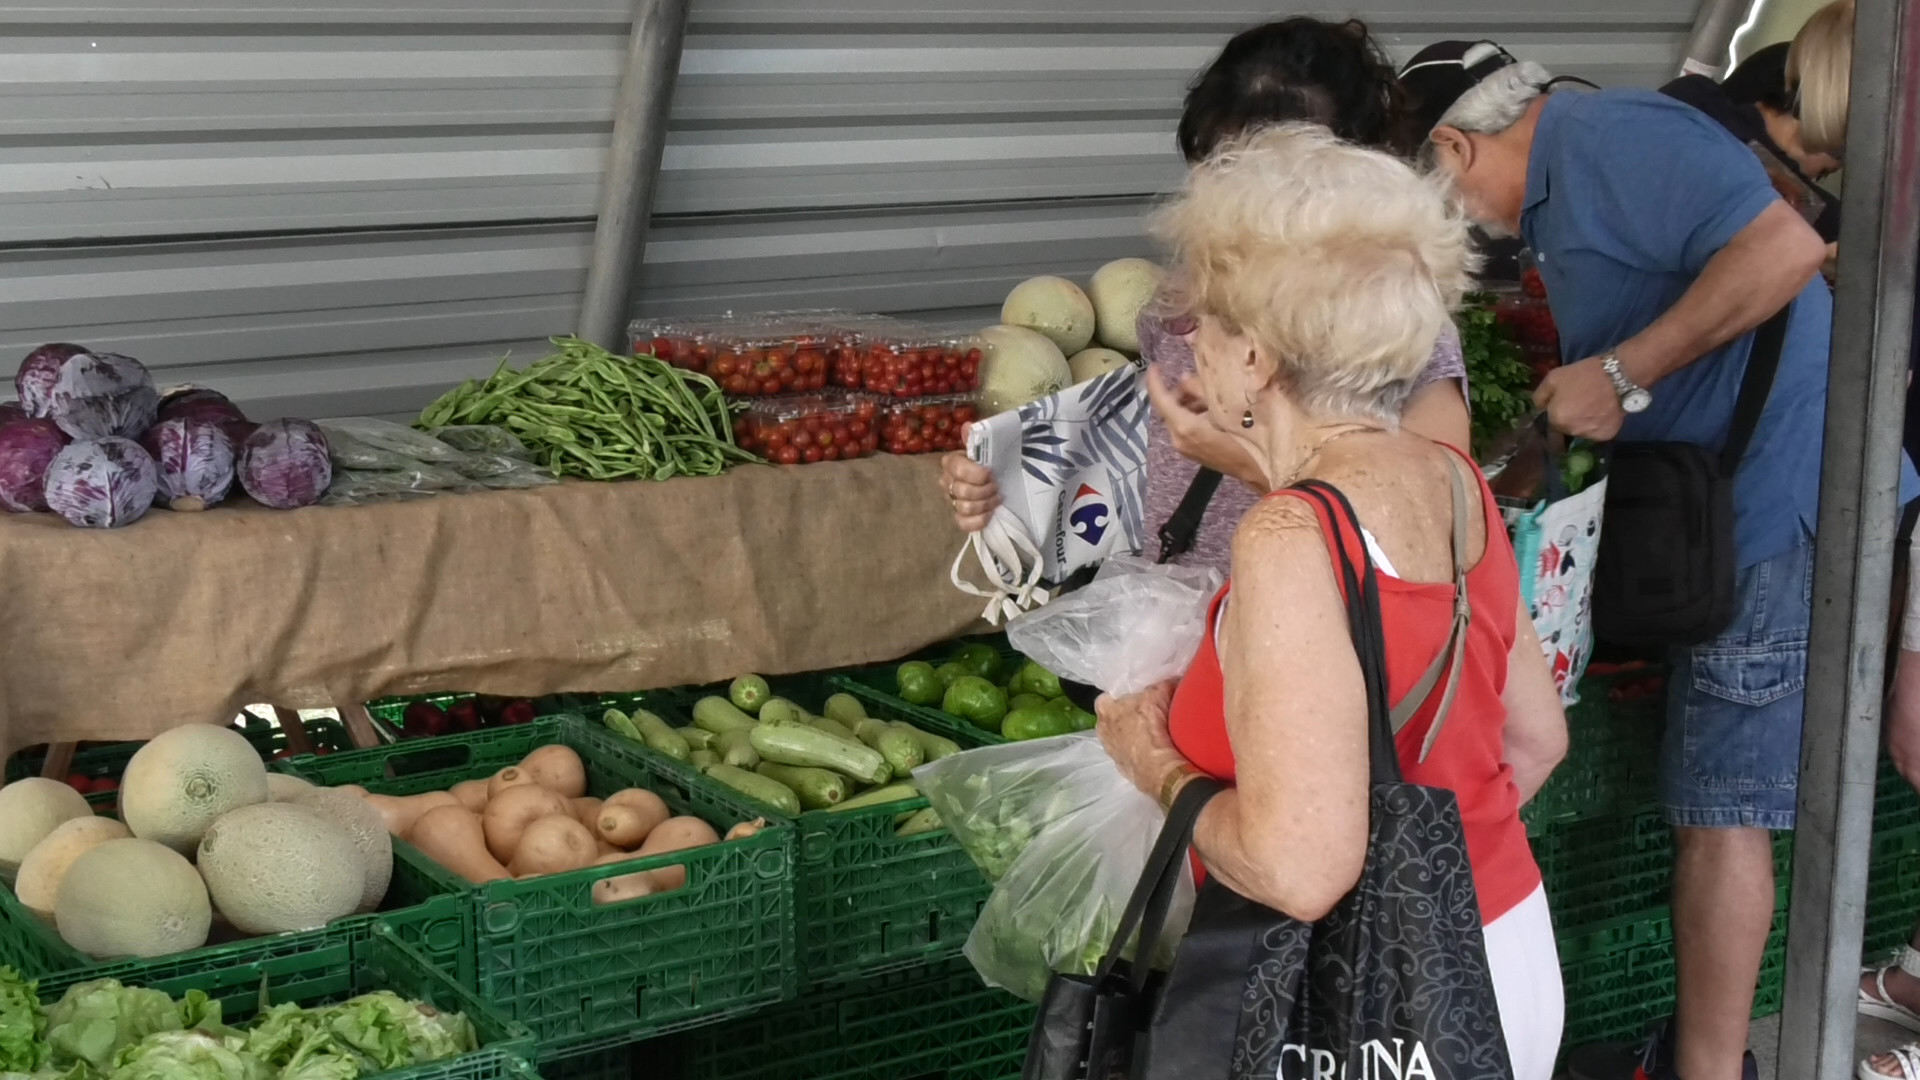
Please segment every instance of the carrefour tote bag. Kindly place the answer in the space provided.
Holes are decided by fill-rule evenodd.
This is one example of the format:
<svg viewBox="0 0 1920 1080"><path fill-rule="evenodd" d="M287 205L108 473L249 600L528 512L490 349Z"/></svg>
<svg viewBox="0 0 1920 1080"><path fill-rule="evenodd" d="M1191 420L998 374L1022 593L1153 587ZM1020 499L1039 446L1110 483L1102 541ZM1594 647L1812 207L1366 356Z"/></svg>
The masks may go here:
<svg viewBox="0 0 1920 1080"><path fill-rule="evenodd" d="M1550 495L1523 508L1502 506L1520 571L1521 592L1564 704L1571 705L1578 701L1578 686L1595 645L1592 612L1594 569L1599 547L1608 482L1604 478L1576 494L1568 495L1559 480L1558 462L1549 463Z"/></svg>
<svg viewBox="0 0 1920 1080"><path fill-rule="evenodd" d="M1139 553L1146 545L1143 509L1149 405L1141 370L1131 365L973 424L968 436L968 456L992 471L1003 502L986 529L970 537L955 560L952 577L957 588L988 600L984 617L994 623L1046 602L1048 589L1112 555Z"/></svg>

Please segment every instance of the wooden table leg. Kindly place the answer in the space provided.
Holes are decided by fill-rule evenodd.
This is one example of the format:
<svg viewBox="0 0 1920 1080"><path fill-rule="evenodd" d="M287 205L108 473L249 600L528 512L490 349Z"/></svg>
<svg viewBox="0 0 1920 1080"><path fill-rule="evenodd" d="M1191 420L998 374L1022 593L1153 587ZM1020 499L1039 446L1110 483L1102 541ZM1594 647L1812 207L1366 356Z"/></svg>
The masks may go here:
<svg viewBox="0 0 1920 1080"><path fill-rule="evenodd" d="M347 729L350 740L356 748L370 748L380 746L385 742L366 707L360 704L337 708Z"/></svg>
<svg viewBox="0 0 1920 1080"><path fill-rule="evenodd" d="M312 754L315 748L303 721L297 710L286 709L276 706L269 706L286 736L289 751L296 756Z"/></svg>
<svg viewBox="0 0 1920 1080"><path fill-rule="evenodd" d="M76 749L76 743L70 741L49 744L40 776L64 781L70 771Z"/></svg>

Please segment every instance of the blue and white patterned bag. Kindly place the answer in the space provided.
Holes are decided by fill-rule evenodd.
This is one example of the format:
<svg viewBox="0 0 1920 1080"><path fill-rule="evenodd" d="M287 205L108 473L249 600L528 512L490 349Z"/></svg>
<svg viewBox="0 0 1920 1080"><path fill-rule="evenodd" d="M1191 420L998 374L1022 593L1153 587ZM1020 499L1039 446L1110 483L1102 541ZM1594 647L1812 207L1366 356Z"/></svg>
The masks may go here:
<svg viewBox="0 0 1920 1080"><path fill-rule="evenodd" d="M956 559L952 575L955 587L989 601L983 617L994 623L1046 602L1049 591L1075 572L1117 554L1139 553L1148 541L1143 515L1149 403L1140 369L1129 366L974 424L969 433L967 455L993 472L1003 502L986 529L970 537ZM966 568L970 554L985 576L985 585L970 580Z"/></svg>

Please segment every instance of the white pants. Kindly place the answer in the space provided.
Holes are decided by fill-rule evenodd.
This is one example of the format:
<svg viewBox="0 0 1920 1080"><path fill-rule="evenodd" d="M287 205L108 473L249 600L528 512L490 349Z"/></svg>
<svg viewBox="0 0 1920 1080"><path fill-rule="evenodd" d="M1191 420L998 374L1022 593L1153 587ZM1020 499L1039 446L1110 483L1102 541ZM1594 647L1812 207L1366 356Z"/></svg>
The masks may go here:
<svg viewBox="0 0 1920 1080"><path fill-rule="evenodd" d="M1484 928L1484 941L1515 1080L1551 1080L1563 1030L1565 1010L1564 989L1544 885L1523 902Z"/></svg>

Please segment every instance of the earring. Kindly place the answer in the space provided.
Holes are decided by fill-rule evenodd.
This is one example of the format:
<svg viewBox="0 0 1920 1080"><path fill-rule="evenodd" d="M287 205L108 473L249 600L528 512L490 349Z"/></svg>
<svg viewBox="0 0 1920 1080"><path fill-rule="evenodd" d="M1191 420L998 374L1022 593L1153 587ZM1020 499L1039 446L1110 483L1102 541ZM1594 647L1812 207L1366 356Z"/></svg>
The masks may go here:
<svg viewBox="0 0 1920 1080"><path fill-rule="evenodd" d="M1242 429L1252 429L1255 425L1255 420L1253 412L1249 409L1243 415L1241 422Z"/></svg>

